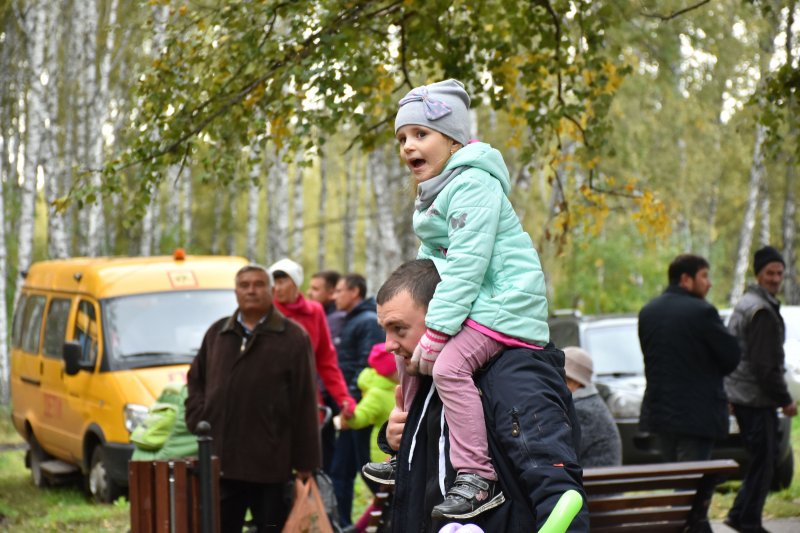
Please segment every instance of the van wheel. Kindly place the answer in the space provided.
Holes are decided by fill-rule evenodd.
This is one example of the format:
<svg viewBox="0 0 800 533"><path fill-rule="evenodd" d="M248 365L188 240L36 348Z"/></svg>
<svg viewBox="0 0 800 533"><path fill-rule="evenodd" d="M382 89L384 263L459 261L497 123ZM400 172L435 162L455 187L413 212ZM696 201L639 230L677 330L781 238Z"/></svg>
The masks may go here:
<svg viewBox="0 0 800 533"><path fill-rule="evenodd" d="M112 503L124 493L123 489L111 479L105 464L105 460L102 445L96 445L93 450L90 469L87 476L87 487L88 491L95 501L99 503Z"/></svg>
<svg viewBox="0 0 800 533"><path fill-rule="evenodd" d="M31 432L29 440L29 466L31 473L32 480L35 486L41 488L48 487L50 484L48 479L44 474L42 470L42 464L52 458L43 450L32 432Z"/></svg>

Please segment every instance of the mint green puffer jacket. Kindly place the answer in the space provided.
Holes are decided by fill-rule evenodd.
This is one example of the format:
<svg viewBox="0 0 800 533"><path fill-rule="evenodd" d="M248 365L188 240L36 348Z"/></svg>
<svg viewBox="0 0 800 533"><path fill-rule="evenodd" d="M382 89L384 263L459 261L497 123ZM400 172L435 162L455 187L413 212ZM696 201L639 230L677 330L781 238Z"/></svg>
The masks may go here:
<svg viewBox="0 0 800 533"><path fill-rule="evenodd" d="M441 277L426 316L426 326L453 336L467 318L498 332L543 346L549 341L548 314L545 281L538 255L529 236L523 229L507 195L510 189L509 174L500 152L485 143L472 143L458 150L448 161L445 170L463 166L469 167L458 175L443 188L428 209L414 211L413 229L421 242L417 258L433 258Z"/></svg>

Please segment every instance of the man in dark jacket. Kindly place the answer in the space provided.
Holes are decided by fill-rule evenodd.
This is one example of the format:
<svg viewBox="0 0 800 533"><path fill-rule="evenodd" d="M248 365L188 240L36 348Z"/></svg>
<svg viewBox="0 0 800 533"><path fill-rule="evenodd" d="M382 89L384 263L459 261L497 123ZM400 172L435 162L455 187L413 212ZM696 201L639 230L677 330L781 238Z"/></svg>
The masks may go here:
<svg viewBox="0 0 800 533"><path fill-rule="evenodd" d="M766 245L754 254L754 268L757 284L750 285L734 309L729 325L730 331L737 336L742 347L742 358L737 368L725 380L725 387L740 429L743 441L751 459L751 463L725 523L739 532L762 532L761 515L771 483L778 451L778 421L776 409L781 408L785 416L796 416L798 407L788 391L784 376L784 353L785 329L777 297L784 275L784 259L777 250Z"/></svg>
<svg viewBox="0 0 800 533"><path fill-rule="evenodd" d="M540 529L563 493L572 488L584 496L576 453L580 432L569 391L565 382L563 353L550 345L543 350L509 349L496 357L474 377L482 398L490 452L506 500L502 505L469 520L490 533L530 532ZM391 508L392 532L437 532L445 523L431 519L432 508L443 501L445 490L456 478L449 460L448 429L442 413L442 404L429 376L420 376L418 389L408 413L402 410L402 393L398 392L397 405L378 441L386 453L397 453L394 497ZM416 371L410 357L425 330L425 313L440 277L431 260L416 260L402 265L391 275L378 294L378 316L386 331L386 347L396 355L398 365L404 365L408 372ZM570 526L569 531L588 531L588 512L585 504Z"/></svg>
<svg viewBox="0 0 800 533"><path fill-rule="evenodd" d="M220 502L222 532L241 532L246 512L249 507L259 532L281 531L289 511L284 489L295 473L303 479L320 466L317 399L311 346L308 336L302 328L282 315L272 304L269 274L262 266L247 265L235 277L238 308L231 317L219 320L209 328L188 373L189 394L185 404L187 425L193 432L201 420L211 423L212 449L221 460Z"/></svg>
<svg viewBox="0 0 800 533"><path fill-rule="evenodd" d="M659 436L664 458L668 461L694 461L710 459L715 440L726 438L729 425L727 401L723 387L723 378L733 370L739 362L740 350L737 341L726 329L715 307L706 301L705 297L711 287L708 262L702 257L686 254L675 257L668 269L669 285L662 294L649 302L639 313L639 337L645 363L646 389L641 409L640 427Z"/></svg>
<svg viewBox="0 0 800 533"><path fill-rule="evenodd" d="M352 397L361 400L361 392L357 385L358 375L367 365L369 355L374 345L384 341L384 333L377 321L375 302L374 298L366 298L367 287L365 278L359 274L351 273L344 276L338 281L334 295L337 308L346 312L344 324L338 337L334 338L339 364ZM369 461L371 427L355 430L350 429L341 431L336 441L330 473L336 495L341 525L345 527L351 524L352 503L355 477L363 464ZM343 417L347 419L347 413L343 413Z"/></svg>

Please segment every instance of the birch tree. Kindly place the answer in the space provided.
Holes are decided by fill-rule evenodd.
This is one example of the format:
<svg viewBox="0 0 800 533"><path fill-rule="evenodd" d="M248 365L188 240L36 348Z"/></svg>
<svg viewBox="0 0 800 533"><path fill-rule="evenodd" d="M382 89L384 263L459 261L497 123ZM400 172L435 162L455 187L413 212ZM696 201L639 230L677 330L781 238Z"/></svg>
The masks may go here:
<svg viewBox="0 0 800 533"><path fill-rule="evenodd" d="M59 85L63 86L56 74L59 70L58 64L59 60L57 42L61 42L64 34L64 29L60 21L69 19L63 11L64 4L60 2L48 10L47 23L47 32L51 39L51 45L47 47L45 62L47 66L47 71L53 75L48 84L52 87L47 91L48 97L47 107L49 117L51 117L48 153L53 157L53 172L48 172L45 178L45 198L47 202L48 240L48 252L50 258L66 258L69 254L64 214L53 207L55 200L66 193L64 182L66 174L65 154L59 154L58 146L63 128L61 121L57 120L60 114L59 105L59 97L61 93L58 89Z"/></svg>
<svg viewBox="0 0 800 533"><path fill-rule="evenodd" d="M326 257L326 243L327 238L325 221L327 218L328 192L328 180L327 169L328 161L325 153L321 147L319 150L319 169L320 190L317 217L318 223L318 244L316 262L318 271L325 269Z"/></svg>
<svg viewBox="0 0 800 533"><path fill-rule="evenodd" d="M22 190L18 238L17 275L14 300L16 304L24 278L22 277L29 267L32 259L33 235L35 220L36 187L39 169L42 164L46 164L44 147L47 142L46 127L48 120L47 111L45 59L44 55L47 43L46 2L40 1L32 5L21 21L26 35L28 58L28 90L25 123L26 140L25 144L24 179Z"/></svg>
<svg viewBox="0 0 800 533"><path fill-rule="evenodd" d="M355 256L356 222L358 213L359 201L359 173L355 167L357 163L356 159L346 157L344 163L345 195L345 204L346 208L344 213L343 228L343 245L344 267L344 272L351 272L354 270Z"/></svg>
<svg viewBox="0 0 800 533"><path fill-rule="evenodd" d="M256 253L258 230L258 217L260 201L260 192L261 166L259 162L255 162L251 168L250 179L247 190L247 219L245 223L246 229L246 256L252 260L257 257Z"/></svg>
<svg viewBox="0 0 800 533"><path fill-rule="evenodd" d="M191 173L187 172L181 179L181 183L182 197L183 201L181 210L182 224L182 236L181 245L187 249L193 244L192 225L193 221L192 212L193 198L192 189L193 191Z"/></svg>
<svg viewBox="0 0 800 533"><path fill-rule="evenodd" d="M750 257L759 199L765 177L764 152L764 146L768 133L768 128L759 120L755 126L755 135L752 161L749 174L748 194L739 234L739 241L733 278L733 282L728 300L730 305L734 306L742 296L745 286L745 278L750 261ZM764 94L765 82L775 48L774 43L779 26L775 15L769 17L770 27L760 39L760 46L759 69L760 77L756 92L757 107L762 113L767 104Z"/></svg>
<svg viewBox="0 0 800 533"><path fill-rule="evenodd" d="M286 152L286 146L277 147L274 143L270 143L270 150L268 150L271 159L267 177L269 192L268 202L269 232L267 239L268 247L268 262L271 263L288 256L289 248L288 191L289 187L288 172L288 166L285 160Z"/></svg>
<svg viewBox="0 0 800 533"><path fill-rule="evenodd" d="M376 273L376 277L384 279L389 274L386 270L396 268L402 261L401 253L402 249L395 230L393 213L391 207L397 203L398 196L392 193L389 183L389 171L384 150L377 149L372 151L369 155L369 162L368 173L371 179L375 197L375 204L374 219L378 238L375 249L370 249L369 253L378 254L384 261L378 266L383 271ZM409 211L414 207L409 201L407 207ZM410 225L408 230L412 233Z"/></svg>
<svg viewBox="0 0 800 533"><path fill-rule="evenodd" d="M304 218L304 199L303 192L304 166L301 164L304 156L302 150L297 150L295 157L294 175L292 187L293 195L292 240L292 246L291 257L299 262L303 256L303 234L305 229Z"/></svg>
<svg viewBox="0 0 800 533"><path fill-rule="evenodd" d="M4 181L5 175L3 165L0 165L0 405L7 405L10 393L9 388L9 364L8 339L7 332L10 328L7 313L6 283L7 277L7 243L5 229L5 210ZM5 140L5 132L0 120L0 157L7 153L7 144ZM4 82L0 78L0 88ZM0 62L0 67L5 66Z"/></svg>
<svg viewBox="0 0 800 533"><path fill-rule="evenodd" d="M781 222L781 227L783 246L783 255L786 265L783 287L785 302L791 305L800 304L800 287L798 283L797 256L795 252L797 241L796 192L798 187L797 174L798 155L797 148L800 142L800 132L796 121L800 112L796 99L789 99L787 106L789 115L795 120L789 124L787 139L787 147L784 158L786 163L785 178L785 194ZM787 13L785 46L786 54L786 64L790 69L794 67L793 30L797 3L793 0L789 4Z"/></svg>

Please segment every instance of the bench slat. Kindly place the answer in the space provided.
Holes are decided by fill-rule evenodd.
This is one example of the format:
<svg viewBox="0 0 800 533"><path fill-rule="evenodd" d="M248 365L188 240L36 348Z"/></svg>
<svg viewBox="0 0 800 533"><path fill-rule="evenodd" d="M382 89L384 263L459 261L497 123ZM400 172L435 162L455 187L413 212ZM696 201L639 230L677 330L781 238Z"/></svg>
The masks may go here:
<svg viewBox="0 0 800 533"><path fill-rule="evenodd" d="M595 527L601 527L609 525L643 523L648 523L674 521L681 521L685 523L691 509L691 506L677 506L677 507L654 509L634 509L618 511L595 513L590 513L590 524L593 531Z"/></svg>
<svg viewBox="0 0 800 533"><path fill-rule="evenodd" d="M584 482L584 489L589 497L598 494L603 494L652 490L675 489L689 490L694 489L702 478L699 474L691 476L672 476L647 478L639 477L628 479L617 479L601 481Z"/></svg>
<svg viewBox="0 0 800 533"><path fill-rule="evenodd" d="M670 521L656 524L632 524L618 525L598 528L592 527L591 533L626 533L637 532L680 533L684 531L686 524L682 521Z"/></svg>
<svg viewBox="0 0 800 533"><path fill-rule="evenodd" d="M599 498L589 498L588 502L588 506L590 513L611 511L629 509L634 509L676 506L691 506L696 492L674 492L676 493L658 494L628 495L624 496L618 495Z"/></svg>
<svg viewBox="0 0 800 533"><path fill-rule="evenodd" d="M640 465L629 465L618 467L598 467L585 469L583 473L584 482L588 481L636 477L641 476L651 477L661 475L710 474L729 474L737 472L739 467L735 461L727 459L677 463L663 463Z"/></svg>

